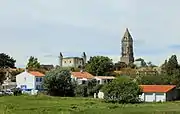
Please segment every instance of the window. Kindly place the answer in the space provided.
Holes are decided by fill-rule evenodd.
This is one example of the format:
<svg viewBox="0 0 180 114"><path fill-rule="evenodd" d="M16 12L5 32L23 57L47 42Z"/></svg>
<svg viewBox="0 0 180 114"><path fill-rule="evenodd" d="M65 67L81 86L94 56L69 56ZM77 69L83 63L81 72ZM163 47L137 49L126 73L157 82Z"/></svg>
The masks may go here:
<svg viewBox="0 0 180 114"><path fill-rule="evenodd" d="M38 80L40 79L36 78L36 82L40 81Z"/></svg>
<svg viewBox="0 0 180 114"><path fill-rule="evenodd" d="M63 62L66 63L66 61Z"/></svg>
<svg viewBox="0 0 180 114"><path fill-rule="evenodd" d="M70 63L72 62L70 61L69 61Z"/></svg>
<svg viewBox="0 0 180 114"><path fill-rule="evenodd" d="M85 84L87 82L84 80L82 80L82 84Z"/></svg>
<svg viewBox="0 0 180 114"><path fill-rule="evenodd" d="M100 84L100 80L98 80L98 84Z"/></svg>
<svg viewBox="0 0 180 114"><path fill-rule="evenodd" d="M39 78L39 81L42 82L42 78Z"/></svg>

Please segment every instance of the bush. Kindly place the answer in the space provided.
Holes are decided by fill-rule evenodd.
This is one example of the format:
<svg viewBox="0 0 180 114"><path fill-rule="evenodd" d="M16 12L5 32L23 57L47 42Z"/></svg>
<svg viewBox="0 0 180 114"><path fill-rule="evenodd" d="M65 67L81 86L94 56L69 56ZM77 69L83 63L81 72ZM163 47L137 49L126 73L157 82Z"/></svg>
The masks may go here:
<svg viewBox="0 0 180 114"><path fill-rule="evenodd" d="M136 103L140 101L139 96L141 94L141 90L137 83L136 83L127 77L121 77L119 78L118 78L114 80L110 83L105 85L104 86L102 90L104 93L104 98L106 102L121 103Z"/></svg>
<svg viewBox="0 0 180 114"><path fill-rule="evenodd" d="M13 92L14 96L22 95L22 90L19 88L14 88Z"/></svg>
<svg viewBox="0 0 180 114"><path fill-rule="evenodd" d="M75 90L75 95L79 97L87 97L88 95L87 90L88 92L88 88L87 84L80 84L82 85L77 85L76 89Z"/></svg>
<svg viewBox="0 0 180 114"><path fill-rule="evenodd" d="M89 96L93 97L94 95L94 93L98 93L100 89L101 89L103 85L97 84L97 81L95 80L91 80L89 81L85 84L77 85L76 89L75 90L75 95L81 97L86 97L88 96L91 97Z"/></svg>
<svg viewBox="0 0 180 114"><path fill-rule="evenodd" d="M59 68L54 70L53 70L47 73L44 78L43 83L44 89L47 90L48 94L52 95L53 96L74 96L74 89L75 87L72 81L71 80L71 75L70 70L66 69Z"/></svg>

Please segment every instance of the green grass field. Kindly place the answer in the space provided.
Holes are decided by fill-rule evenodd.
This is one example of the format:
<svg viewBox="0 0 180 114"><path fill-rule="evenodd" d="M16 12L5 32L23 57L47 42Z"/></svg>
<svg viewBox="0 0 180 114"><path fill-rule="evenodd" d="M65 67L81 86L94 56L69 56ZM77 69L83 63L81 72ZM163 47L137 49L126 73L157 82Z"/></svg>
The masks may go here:
<svg viewBox="0 0 180 114"><path fill-rule="evenodd" d="M180 102L175 102L157 103L137 104L131 105L133 104L128 104L124 105L118 104L105 103L102 101L96 99L84 98L64 98L58 97L38 96L3 96L5 97L0 97L0 114L180 114Z"/></svg>

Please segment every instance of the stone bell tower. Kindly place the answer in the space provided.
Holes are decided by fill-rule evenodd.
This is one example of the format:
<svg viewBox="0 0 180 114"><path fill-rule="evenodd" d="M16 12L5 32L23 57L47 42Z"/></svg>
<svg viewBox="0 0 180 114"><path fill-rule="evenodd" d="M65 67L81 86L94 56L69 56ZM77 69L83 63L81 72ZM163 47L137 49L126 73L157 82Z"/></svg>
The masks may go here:
<svg viewBox="0 0 180 114"><path fill-rule="evenodd" d="M130 35L129 31L127 27L124 35L121 41L121 56L120 61L126 63L128 66L129 63L133 63L134 61L133 45L133 40L131 34Z"/></svg>

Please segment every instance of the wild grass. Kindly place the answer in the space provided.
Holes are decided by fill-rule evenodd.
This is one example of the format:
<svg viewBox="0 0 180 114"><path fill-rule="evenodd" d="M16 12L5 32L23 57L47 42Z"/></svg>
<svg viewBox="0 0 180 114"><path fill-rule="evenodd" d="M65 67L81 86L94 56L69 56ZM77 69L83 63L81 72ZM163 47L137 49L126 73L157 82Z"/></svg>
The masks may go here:
<svg viewBox="0 0 180 114"><path fill-rule="evenodd" d="M156 103L135 104L128 104L124 105L120 104L116 104L106 103L100 100L91 98L79 98L59 97L54 97L41 95L39 96L29 96L25 95L27 96L6 96L0 97L0 114L180 114L180 102L176 102Z"/></svg>

